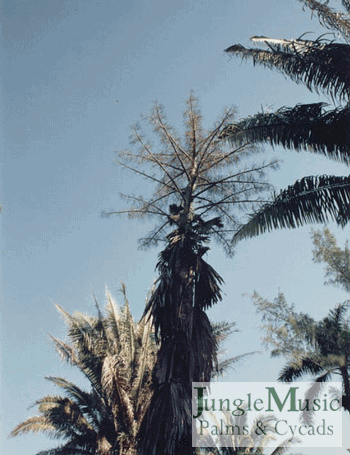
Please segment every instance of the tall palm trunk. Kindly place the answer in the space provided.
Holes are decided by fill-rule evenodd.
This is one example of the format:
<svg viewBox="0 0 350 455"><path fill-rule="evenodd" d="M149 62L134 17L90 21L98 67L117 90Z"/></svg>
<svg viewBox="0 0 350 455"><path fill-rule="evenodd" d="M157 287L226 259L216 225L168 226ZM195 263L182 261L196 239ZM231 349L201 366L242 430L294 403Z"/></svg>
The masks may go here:
<svg viewBox="0 0 350 455"><path fill-rule="evenodd" d="M216 360L216 343L210 323L204 311L205 308L221 297L218 285L222 280L210 266L201 258L206 249L200 244L207 239L198 234L189 223L189 227L181 226L168 236L168 246L162 251L157 267L160 272L158 284L146 308L153 317L157 336L162 340L153 377L155 391L148 410L144 418L140 431L140 454L188 455L193 454L191 428L192 421L191 412L192 382L209 381L212 375Z"/></svg>

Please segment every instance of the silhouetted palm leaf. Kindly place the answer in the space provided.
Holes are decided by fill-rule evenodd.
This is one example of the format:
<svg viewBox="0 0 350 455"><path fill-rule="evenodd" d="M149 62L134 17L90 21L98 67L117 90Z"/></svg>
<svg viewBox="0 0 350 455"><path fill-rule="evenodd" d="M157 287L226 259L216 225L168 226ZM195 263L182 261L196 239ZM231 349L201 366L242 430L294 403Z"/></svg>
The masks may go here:
<svg viewBox="0 0 350 455"><path fill-rule="evenodd" d="M338 177L326 176L312 177L305 177L283 191L269 203L262 207L259 211L252 215L247 223L234 235L233 240L237 241L243 238L252 237L273 229L286 228L295 228L303 225L307 223L321 223L331 220L343 227L350 220L350 177Z"/></svg>
<svg viewBox="0 0 350 455"><path fill-rule="evenodd" d="M350 107L340 108L329 111L324 111L325 103L317 103L313 104L299 104L292 108L281 108L273 113L259 113L226 128L219 137L237 145L245 142L260 143L267 143L273 146L280 145L287 149L299 151L303 150L321 154L328 158L350 164Z"/></svg>
<svg viewBox="0 0 350 455"><path fill-rule="evenodd" d="M252 41L260 41L265 43L269 46L270 50L246 48L239 44L231 46L224 51L230 54L239 56L244 60L251 59L254 65L261 65L271 69L275 69L283 73L297 83L302 83L311 91L319 92L320 90L332 96L333 99L339 98L341 100L349 99L350 91L350 45L341 43L326 43L320 40L316 41L296 39L292 40L274 39L263 37L253 37Z"/></svg>
<svg viewBox="0 0 350 455"><path fill-rule="evenodd" d="M225 49L229 55L238 56L245 60L251 59L254 65L261 65L281 72L295 82L304 84L309 90L318 93L322 91L331 96L333 101L337 100L348 104L328 111L324 110L325 103L299 104L292 108L282 108L273 113L260 113L224 127L220 138L225 139L236 145L249 140L254 144L267 143L273 146L280 145L285 148L298 151L305 150L321 154L329 158L350 164L350 111L349 106L350 84L350 45L327 40L320 37L316 40L296 39L278 39L261 36L253 36L252 41L266 44L266 49L246 48L238 43ZM350 186L348 177L322 176L324 177L306 177L280 193L272 202L257 210L248 222L234 236L234 242L242 238L253 236L271 229L285 227L291 228L307 223L322 222L332 219L343 227L350 218L349 203ZM327 3L314 0L299 0L306 6L317 13L321 24L340 33L346 41L350 38L350 18L348 14L336 12ZM343 0L343 6L349 14L349 0Z"/></svg>

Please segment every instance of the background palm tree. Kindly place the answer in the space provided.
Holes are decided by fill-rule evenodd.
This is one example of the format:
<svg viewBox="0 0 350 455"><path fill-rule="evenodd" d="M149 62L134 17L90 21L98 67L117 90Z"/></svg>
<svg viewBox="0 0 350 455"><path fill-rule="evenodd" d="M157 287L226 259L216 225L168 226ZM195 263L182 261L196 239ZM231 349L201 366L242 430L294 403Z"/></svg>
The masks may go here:
<svg viewBox="0 0 350 455"><path fill-rule="evenodd" d="M227 126L220 137L237 146L242 143L267 143L273 146L280 145L288 149L298 151L304 150L315 153L319 153L329 158L350 164L350 109L349 105L350 83L350 16L350 3L346 0L342 1L345 12L335 11L328 6L328 1L324 2L313 0L298 0L317 14L322 25L333 31L346 42L340 43L320 37L316 40L296 39L275 39L262 36L255 36L250 39L254 42L266 44L267 49L258 49L246 48L238 43L225 49L230 56L240 56L243 60L251 59L255 65L259 65L279 71L297 83L303 83L309 90L317 92L321 91L330 96L332 101L340 104L331 109L326 110L327 103L299 104L291 108L282 107L273 113L262 112ZM293 228L307 223L324 222L331 218L343 227L350 219L350 177L324 176L307 176L274 196L273 200L252 214L248 223L235 234L236 241L242 238L253 236L271 229L288 227Z"/></svg>
<svg viewBox="0 0 350 455"><path fill-rule="evenodd" d="M350 412L350 389L349 385L350 359L350 321L347 313L349 306L349 300L330 310L328 315L320 321L316 321L307 314L295 312L294 305L289 306L282 292L271 302L254 293L252 297L258 312L262 314L263 324L262 329L266 332L262 341L266 347L272 348L271 355L284 357L288 360L279 377L279 381L290 382L306 376L311 376L314 383L309 392L309 397L312 399L320 393L325 382L340 376L343 389L343 407ZM344 248L338 247L335 236L326 228L321 231L312 231L312 237L314 246L313 255L313 262L326 264L325 275L328 280L324 283L342 287L347 293L350 289L350 253L347 241ZM304 418L312 418L312 413L306 412Z"/></svg>
<svg viewBox="0 0 350 455"><path fill-rule="evenodd" d="M87 392L67 380L57 377L46 378L64 391L64 396L50 395L39 400L34 404L38 409L39 415L29 418L17 426L9 435L16 436L30 432L43 432L54 438L64 440L64 444L56 448L40 452L40 455L132 455L136 454L136 437L139 426L151 396L151 377L156 358L157 349L151 327L151 320L134 323L123 285L124 304L120 310L107 289L107 312L103 316L96 301L98 316L93 317L77 313L70 315L61 306L55 305L67 323L69 343L51 337L59 354L63 360L78 368L90 382L91 391Z"/></svg>
<svg viewBox="0 0 350 455"><path fill-rule="evenodd" d="M328 316L318 322L311 324L304 325L303 330L304 337L308 349L302 354L290 359L281 372L278 381L291 382L301 378L306 375L312 375L314 383L309 390L306 398L314 399L322 390L322 384L329 380L336 375L340 375L342 380L343 392L342 407L350 413L350 382L349 378L350 360L350 330L349 319L345 317L350 302L346 302L337 306L329 312ZM311 417L311 413L306 412L305 417Z"/></svg>
<svg viewBox="0 0 350 455"><path fill-rule="evenodd" d="M257 151L244 144L232 149L217 139L226 125L232 121L234 114L232 109L225 112L217 124L209 131L204 130L197 99L191 94L184 114L185 124L185 135L182 141L167 123L162 107L156 104L148 119L160 139L159 151L155 151L153 146L143 135L139 126L134 126L132 143L138 147L136 152L119 152L117 163L157 184L155 193L149 198L142 196L126 196L134 205L131 209L119 212L110 211L107 215L127 213L131 217L157 216L162 222L141 242L144 247L162 240L166 246L160 254L157 266L159 277L146 307L145 314L153 318L156 338L160 345L153 377L155 390L140 429L139 454L150 455L161 453L165 455L193 454L191 432L191 412L192 382L209 381L215 373L217 344L212 328L205 311L221 299L220 286L223 282L222 277L202 258L209 249L208 244L212 237L222 243L227 253L232 254L232 234L240 228L240 219L237 210L263 203L261 195L270 187L264 176L264 171L276 167L276 160L256 165L250 161L244 166L243 159Z"/></svg>

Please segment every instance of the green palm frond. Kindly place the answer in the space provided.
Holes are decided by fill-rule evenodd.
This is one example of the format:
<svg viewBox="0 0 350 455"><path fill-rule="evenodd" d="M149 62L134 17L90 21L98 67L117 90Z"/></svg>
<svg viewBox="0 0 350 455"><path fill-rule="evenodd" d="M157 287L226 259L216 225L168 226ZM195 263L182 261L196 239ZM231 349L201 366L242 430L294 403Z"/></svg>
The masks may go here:
<svg viewBox="0 0 350 455"><path fill-rule="evenodd" d="M216 371L214 377L213 375L214 380L215 378L223 376L230 368L234 368L234 365L242 359L250 355L261 354L261 351L253 351L251 352L245 353L241 355L225 359L226 360L218 361L217 371Z"/></svg>
<svg viewBox="0 0 350 455"><path fill-rule="evenodd" d="M278 378L278 381L285 382L291 382L300 378L306 374L318 375L324 371L324 367L320 363L316 361L312 358L308 358L304 357L306 358L301 358L297 361L292 361L288 362L281 372Z"/></svg>
<svg viewBox="0 0 350 455"><path fill-rule="evenodd" d="M68 336L71 341L70 349L73 349L75 357L75 363L84 374L94 388L97 393L101 395L101 373L103 357L108 349L108 341L103 334L103 328L97 317L91 317L77 313L72 316L57 304L57 308L64 318L68 326ZM61 347L61 355L65 354L62 350L63 348L62 343L59 343ZM59 345L56 341L56 347Z"/></svg>
<svg viewBox="0 0 350 455"><path fill-rule="evenodd" d="M51 335L49 335L50 338L54 343L56 350L60 356L62 360L63 361L71 364L72 365L76 365L78 361L77 357L76 357L74 349L71 346L64 342Z"/></svg>
<svg viewBox="0 0 350 455"><path fill-rule="evenodd" d="M101 374L102 366L99 362L95 362L91 361L88 365L87 362L86 362L79 364L79 368L83 373L90 383L96 393L101 397L103 396L103 391L101 387ZM96 363L97 365L94 364Z"/></svg>
<svg viewBox="0 0 350 455"><path fill-rule="evenodd" d="M234 144L240 144L245 142L260 143L267 143L273 146L280 145L287 149L299 151L304 150L321 154L330 159L350 164L350 107L340 108L329 111L324 111L325 103L316 103L312 104L299 104L292 108L281 108L273 113L259 113L251 117L248 117L237 123L226 127L219 138L225 139Z"/></svg>
<svg viewBox="0 0 350 455"><path fill-rule="evenodd" d="M110 293L107 286L105 291L107 299L106 313L106 317L111 338L113 339L115 352L119 352L121 349L121 332L122 330L120 326L121 316L116 302Z"/></svg>
<svg viewBox="0 0 350 455"><path fill-rule="evenodd" d="M63 378L57 377L46 377L46 379L52 382L57 386L63 388L68 396L78 405L84 415L87 416L89 422L93 424L96 429L99 425L99 407L97 397L93 393L89 393L83 390L74 384L70 382ZM50 401L50 396L43 399L39 400L35 402L36 406L41 404Z"/></svg>
<svg viewBox="0 0 350 455"><path fill-rule="evenodd" d="M105 357L103 364L102 377L102 381L103 387L107 394L108 395L112 396L114 392L114 383L119 388L123 389L127 389L129 385L128 380L128 372L125 367L125 364L122 357L118 355L110 356L109 355Z"/></svg>
<svg viewBox="0 0 350 455"><path fill-rule="evenodd" d="M224 321L220 322L212 323L212 330L215 337L217 341L217 343L221 343L225 341L232 333L236 333L240 330L235 328L236 324L237 323L233 322L230 323L226 321Z"/></svg>
<svg viewBox="0 0 350 455"><path fill-rule="evenodd" d="M350 354L350 348L349 344L350 340L350 330L348 325L348 321L345 320L345 315L349 308L349 302L345 302L342 304L337 305L334 309L330 310L328 316L321 321L317 326L317 329L315 335L320 352L323 356L328 357L330 362L345 363L345 357Z"/></svg>
<svg viewBox="0 0 350 455"><path fill-rule="evenodd" d="M57 430L55 426L50 422L48 420L45 416L35 416L27 419L23 422L18 425L10 432L10 437L20 436L18 435L26 434L30 432L35 433L47 433L50 437L57 438L61 437L61 434Z"/></svg>
<svg viewBox="0 0 350 455"><path fill-rule="evenodd" d="M122 337L123 343L123 352L125 356L127 362L129 363L133 361L135 357L135 326L128 302L125 294L125 302L122 311L123 317L122 321L123 327Z"/></svg>
<svg viewBox="0 0 350 455"><path fill-rule="evenodd" d="M116 355L114 356L107 356L104 361L102 376L102 385L115 418L115 421L119 428L119 430L125 431L134 432L134 410L129 391L129 384L125 367L122 358Z"/></svg>
<svg viewBox="0 0 350 455"><path fill-rule="evenodd" d="M95 433L93 428L85 418L78 404L68 398L56 396L57 397L47 397L37 401L39 416L31 417L16 427L10 435L15 436L21 434L31 432L48 432L51 437L58 438L73 438L80 434L85 434L86 438L91 438Z"/></svg>
<svg viewBox="0 0 350 455"><path fill-rule="evenodd" d="M290 78L297 83L303 83L309 90L318 93L322 91L328 94L334 99L347 100L350 94L350 47L348 44L336 43L326 43L320 40L310 41L298 39L290 40L278 40L265 37L253 37L254 41L261 41L268 45L270 50L246 48L238 44L231 46L225 50L228 54L240 56L244 60L251 59L254 65L261 65L270 69L278 70Z"/></svg>
<svg viewBox="0 0 350 455"><path fill-rule="evenodd" d="M72 341L74 345L78 348L80 356L85 353L95 350L100 347L100 343L96 343L96 339L93 339L93 334L95 329L98 322L98 318L93 318L83 315L79 313L75 313L75 315L71 315L66 311L59 305L55 304L56 309L59 311L68 327L68 336Z"/></svg>
<svg viewBox="0 0 350 455"><path fill-rule="evenodd" d="M74 313L73 318L75 323L70 326L68 331L68 335L76 349L78 350L80 358L91 355L92 353L97 356L103 355L103 353L108 347L108 342L103 335L103 328L101 322L97 317L92 318L78 313ZM96 333L100 333L98 337L95 336Z"/></svg>
<svg viewBox="0 0 350 455"><path fill-rule="evenodd" d="M83 399L83 395L84 393L79 387L63 378L59 377L46 377L47 380L53 383L57 386L64 389L67 394L72 398L79 401L79 400Z"/></svg>
<svg viewBox="0 0 350 455"><path fill-rule="evenodd" d="M322 223L332 220L342 227L346 225L350 218L350 177L322 176L318 177L311 176L305 177L291 186L284 190L269 203L268 203L250 217L249 221L238 230L233 238L234 242L244 238L252 237L273 229L288 228L295 228L303 225L307 223Z"/></svg>
<svg viewBox="0 0 350 455"><path fill-rule="evenodd" d="M80 434L84 434L86 437L90 437L96 433L93 428L86 419L83 413L77 403L70 399L65 397L63 397L55 403L42 403L37 409L55 426L57 431L59 431L64 438L70 438L75 437Z"/></svg>
<svg viewBox="0 0 350 455"><path fill-rule="evenodd" d="M103 352L111 352L111 351L113 347L113 342L109 337L109 332L107 323L105 320L105 318L102 313L98 302L96 297L94 293L92 292L94 300L98 315L97 321L95 322L94 326L93 330L100 332L101 336L104 341L106 345L106 347L104 347ZM97 326L95 326L95 325L97 322Z"/></svg>
<svg viewBox="0 0 350 455"><path fill-rule="evenodd" d="M335 308L330 310L329 313L328 317L323 320L325 324L328 320L330 324L335 326L339 331L344 328L345 316L348 310L349 310L350 302L346 301L341 304L338 304Z"/></svg>
<svg viewBox="0 0 350 455"><path fill-rule="evenodd" d="M136 371L133 380L133 388L138 396L139 395L142 387L147 387L147 383L150 383L151 374L156 360L156 355L157 349L152 327L152 318L148 319L145 316L138 324L136 330L136 335L140 338L141 342L136 363Z"/></svg>

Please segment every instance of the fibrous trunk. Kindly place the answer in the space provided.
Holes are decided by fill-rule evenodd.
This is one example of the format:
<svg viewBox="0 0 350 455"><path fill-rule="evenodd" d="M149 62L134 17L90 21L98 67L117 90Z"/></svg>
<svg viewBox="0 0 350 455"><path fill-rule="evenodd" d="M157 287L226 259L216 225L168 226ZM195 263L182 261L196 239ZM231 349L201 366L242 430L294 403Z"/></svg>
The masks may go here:
<svg viewBox="0 0 350 455"><path fill-rule="evenodd" d="M145 310L153 316L156 333L161 343L153 376L154 394L141 426L139 450L141 455L189 455L193 453L191 428L192 422L192 382L210 381L216 360L216 344L210 323L204 309L210 306L221 297L218 283L222 281L216 273L202 258L205 248L200 245L205 238L192 231L179 228L168 236L168 245L161 254L157 267L161 271L157 286Z"/></svg>

